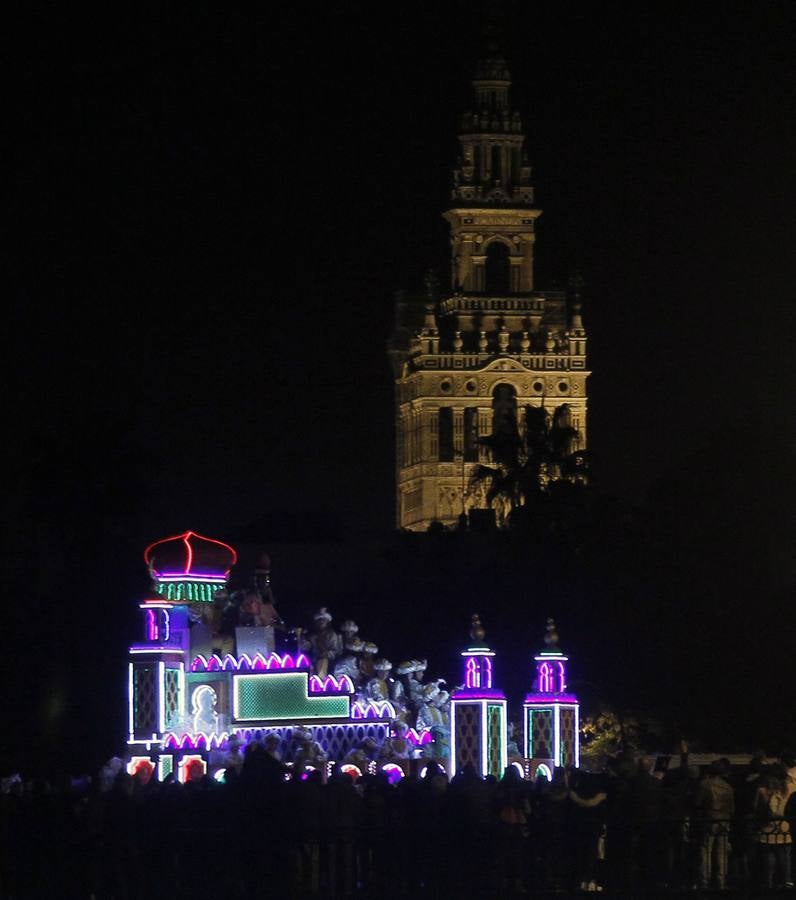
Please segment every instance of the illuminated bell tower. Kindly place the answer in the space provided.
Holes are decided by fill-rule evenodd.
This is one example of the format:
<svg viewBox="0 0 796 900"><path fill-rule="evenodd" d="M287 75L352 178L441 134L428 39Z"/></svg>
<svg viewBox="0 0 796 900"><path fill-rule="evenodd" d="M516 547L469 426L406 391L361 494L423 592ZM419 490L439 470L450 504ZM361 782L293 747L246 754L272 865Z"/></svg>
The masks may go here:
<svg viewBox="0 0 796 900"><path fill-rule="evenodd" d="M524 702L524 755L538 764L557 766L579 766L579 705L576 695L567 692L566 669L568 658L560 650L558 645L559 639L553 619L548 619L545 637L545 650L535 657L536 667L535 691L527 695Z"/></svg>
<svg viewBox="0 0 796 900"><path fill-rule="evenodd" d="M390 352L396 383L396 447L397 527L424 531L435 520L451 527L463 511L486 506L484 489L469 491L469 479L477 464L489 462L487 450L477 442L508 416L522 429L524 408L543 406L551 412L566 403L579 450L586 448L586 337L577 290L568 299L564 291L537 291L534 282L535 225L542 211L536 207L520 112L511 105L509 69L492 41L478 63L472 85L472 108L461 117L459 162L453 172L452 203L444 214L451 231L450 290L439 297L434 281L428 281L424 305L398 301Z"/></svg>
<svg viewBox="0 0 796 900"><path fill-rule="evenodd" d="M470 646L461 654L464 661L464 687L453 692L451 699L451 726L450 755L451 777L468 765L472 765L480 776L493 775L500 778L507 764L507 712L505 695L494 687L494 653L485 643L485 632L477 614L472 617Z"/></svg>

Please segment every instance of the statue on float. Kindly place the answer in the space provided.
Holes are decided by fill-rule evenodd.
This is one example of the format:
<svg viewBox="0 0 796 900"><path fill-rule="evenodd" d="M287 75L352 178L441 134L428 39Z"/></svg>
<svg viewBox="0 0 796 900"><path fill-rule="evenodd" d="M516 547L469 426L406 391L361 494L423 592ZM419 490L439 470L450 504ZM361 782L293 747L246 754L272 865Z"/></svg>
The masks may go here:
<svg viewBox="0 0 796 900"><path fill-rule="evenodd" d="M445 725L432 725L430 730L432 737L432 741L424 746L423 753L423 757L439 760L446 760L450 758L450 730L449 723Z"/></svg>
<svg viewBox="0 0 796 900"><path fill-rule="evenodd" d="M355 624L349 620L341 625L342 639L342 651L334 666L334 674L337 679L346 674L350 679L356 688L360 679L360 658L366 643L356 635L357 628Z"/></svg>
<svg viewBox="0 0 796 900"><path fill-rule="evenodd" d="M379 756L380 762L396 762L402 760L406 760L412 757L414 748L412 744L407 737L409 728L405 722L396 719L391 726L390 736L383 742Z"/></svg>
<svg viewBox="0 0 796 900"><path fill-rule="evenodd" d="M366 641L363 646L362 653L359 662L360 677L362 681L366 681L374 676L375 672L375 660L379 648L374 642Z"/></svg>
<svg viewBox="0 0 796 900"><path fill-rule="evenodd" d="M313 618L313 630L306 639L300 636L300 649L311 654L315 668L315 673L323 679L329 673L329 667L340 654L342 649L342 641L340 636L331 626L332 616L326 607L322 607L315 614Z"/></svg>

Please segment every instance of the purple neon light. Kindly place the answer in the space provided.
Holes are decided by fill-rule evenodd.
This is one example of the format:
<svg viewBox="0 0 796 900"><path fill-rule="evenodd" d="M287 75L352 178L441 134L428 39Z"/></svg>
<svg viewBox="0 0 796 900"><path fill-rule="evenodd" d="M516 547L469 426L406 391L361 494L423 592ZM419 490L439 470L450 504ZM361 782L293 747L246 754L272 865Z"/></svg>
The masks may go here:
<svg viewBox="0 0 796 900"><path fill-rule="evenodd" d="M293 669L305 669L310 667L309 659L302 653L295 657L287 653L283 656L273 653L266 658L258 652L253 659L244 654L237 658L228 654L222 658L215 654L208 658L200 654L193 658L190 667L190 672L213 671L263 671ZM353 692L353 684L350 691Z"/></svg>
<svg viewBox="0 0 796 900"><path fill-rule="evenodd" d="M153 610L147 610L146 615L146 626L147 640L154 642L158 640L158 631L155 613Z"/></svg>
<svg viewBox="0 0 796 900"><path fill-rule="evenodd" d="M454 699L479 700L479 699L488 700L496 699L501 700L505 700L505 696L502 691L495 689L481 688L470 690L466 688L454 691L452 695Z"/></svg>
<svg viewBox="0 0 796 900"><path fill-rule="evenodd" d="M394 763L387 763L382 768L382 770L386 776L390 784L395 784L403 778L405 773L401 767Z"/></svg>
<svg viewBox="0 0 796 900"><path fill-rule="evenodd" d="M193 734L189 733L185 734L180 737L172 733L165 735L163 741L163 749L191 749L195 750L218 749L229 736L227 732L220 734L215 734L208 735L202 732Z"/></svg>
<svg viewBox="0 0 796 900"><path fill-rule="evenodd" d="M480 688L480 667L475 657L472 656L467 658L465 666L466 678L466 688L469 690Z"/></svg>
<svg viewBox="0 0 796 900"><path fill-rule="evenodd" d="M354 685L348 675L343 675L338 678L333 675L328 675L322 679L316 675L311 675L309 681L309 691L312 693L354 693Z"/></svg>
<svg viewBox="0 0 796 900"><path fill-rule="evenodd" d="M378 719L387 718L392 719L396 717L396 711L393 705L388 701L366 700L368 701L357 700L352 704L351 711L351 718L358 719Z"/></svg>
<svg viewBox="0 0 796 900"><path fill-rule="evenodd" d="M547 705L559 703L564 704L578 704L578 700L576 696L572 694L560 693L537 693L529 693L525 698L525 703L538 703Z"/></svg>
<svg viewBox="0 0 796 900"><path fill-rule="evenodd" d="M204 582L216 584L224 584L227 576L184 572L186 573L155 573L155 577L158 581L165 582Z"/></svg>
<svg viewBox="0 0 796 900"><path fill-rule="evenodd" d="M406 739L415 746L421 747L433 742L433 736L430 730L423 729L419 732L413 728L409 728L406 733Z"/></svg>
<svg viewBox="0 0 796 900"><path fill-rule="evenodd" d="M563 693L566 688L566 675L564 661L554 659L540 661L537 668L538 674L537 685L539 693Z"/></svg>
<svg viewBox="0 0 796 900"><path fill-rule="evenodd" d="M487 689L492 689L492 677L493 671L492 660L490 657L484 656L482 659L482 672L484 676L483 680L484 682L483 687Z"/></svg>

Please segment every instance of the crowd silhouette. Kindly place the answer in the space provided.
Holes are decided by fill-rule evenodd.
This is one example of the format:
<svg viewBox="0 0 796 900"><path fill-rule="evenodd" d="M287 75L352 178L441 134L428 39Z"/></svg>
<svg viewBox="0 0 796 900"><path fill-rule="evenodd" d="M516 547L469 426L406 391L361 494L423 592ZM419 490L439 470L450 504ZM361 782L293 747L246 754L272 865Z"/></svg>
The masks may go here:
<svg viewBox="0 0 796 900"><path fill-rule="evenodd" d="M355 780L337 771L325 783L319 771L286 781L288 769L262 746L249 745L239 769L229 768L222 783L195 768L184 785L171 777L161 784L142 769L133 778L123 769L110 778L79 779L58 790L42 781L5 780L0 802L0 896L13 900L37 896L126 900L159 897L387 897L480 897L603 891L624 896L652 896L659 892L727 888L755 896L767 889L792 887L790 864L796 773L792 757L772 766L756 758L748 767L733 770L721 759L704 772L686 763L658 778L645 760L621 760L602 774L556 769L552 779L523 780L511 765L500 780L465 769L449 781L441 767L429 763L424 778L410 776L392 785L382 772Z"/></svg>

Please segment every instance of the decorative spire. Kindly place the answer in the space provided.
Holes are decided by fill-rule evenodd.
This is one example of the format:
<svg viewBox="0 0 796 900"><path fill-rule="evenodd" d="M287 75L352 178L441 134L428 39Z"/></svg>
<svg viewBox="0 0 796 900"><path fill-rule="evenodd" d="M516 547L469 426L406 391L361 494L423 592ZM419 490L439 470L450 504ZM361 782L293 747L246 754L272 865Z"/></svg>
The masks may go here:
<svg viewBox="0 0 796 900"><path fill-rule="evenodd" d="M569 282L569 291L571 299L571 306L572 312L570 326L572 333L579 336L584 334L583 324L581 310L582 310L581 295L585 282L579 271L576 270L570 277Z"/></svg>
<svg viewBox="0 0 796 900"><path fill-rule="evenodd" d="M439 280L437 274L433 269L429 269L424 276L424 284L428 301L433 304L436 304L439 296Z"/></svg>
<svg viewBox="0 0 796 900"><path fill-rule="evenodd" d="M559 642L559 637L554 620L552 617L547 619L545 637L544 635L545 652L552 653L560 653Z"/></svg>
<svg viewBox="0 0 796 900"><path fill-rule="evenodd" d="M469 205L532 207L533 203L533 189L530 182L531 170L525 153L521 118L518 110L512 108L510 99L511 77L506 60L498 46L498 29L494 23L487 23L483 50L479 57L472 82L473 96L471 108L462 115L459 132L460 152L458 164L454 172L454 186L452 197L455 202L467 201Z"/></svg>
<svg viewBox="0 0 796 900"><path fill-rule="evenodd" d="M473 641L483 642L485 638L485 630L480 619L480 615L476 613L472 615L471 620L470 636Z"/></svg>

